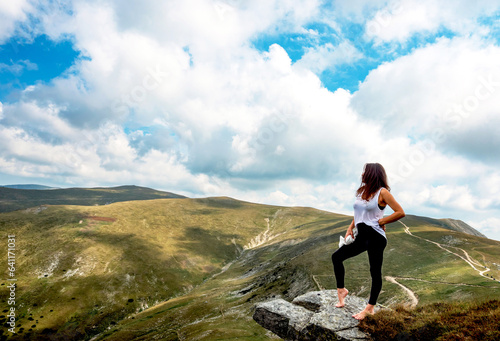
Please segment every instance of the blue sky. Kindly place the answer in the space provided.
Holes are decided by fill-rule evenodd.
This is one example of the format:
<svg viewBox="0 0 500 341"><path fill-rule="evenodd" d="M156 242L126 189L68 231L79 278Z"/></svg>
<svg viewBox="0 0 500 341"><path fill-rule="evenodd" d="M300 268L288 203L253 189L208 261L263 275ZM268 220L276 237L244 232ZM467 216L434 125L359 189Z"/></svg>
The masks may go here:
<svg viewBox="0 0 500 341"><path fill-rule="evenodd" d="M464 220L491 238L500 240L500 173L499 168L500 80L500 1L438 1L393 0L383 1L257 0L249 2L214 0L164 1L129 1L125 7L119 0L84 1L21 0L0 4L0 184L35 183L61 187L133 184L171 191L193 197L224 195L259 203L307 206L351 215L353 197L365 162L380 162L386 167L393 194L409 214Z"/></svg>
<svg viewBox="0 0 500 341"><path fill-rule="evenodd" d="M0 74L2 81L0 91L0 97L2 101L16 100L12 97L27 87L38 82L50 82L51 79L63 75L74 63L80 54L73 49L73 45L70 40L57 41L53 41L45 35L40 35L28 41L13 37L0 46Z"/></svg>

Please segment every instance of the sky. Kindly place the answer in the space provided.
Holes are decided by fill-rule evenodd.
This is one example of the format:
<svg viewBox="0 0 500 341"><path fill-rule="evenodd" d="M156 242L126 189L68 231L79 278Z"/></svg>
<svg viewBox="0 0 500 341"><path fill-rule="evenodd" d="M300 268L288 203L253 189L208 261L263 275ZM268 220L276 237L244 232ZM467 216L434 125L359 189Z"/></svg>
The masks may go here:
<svg viewBox="0 0 500 341"><path fill-rule="evenodd" d="M133 0L125 2L116 0L13 0L0 2L0 185L33 183L57 187L91 187L135 184L194 197L227 196L246 201L285 206L306 206L349 215L365 162L380 162L387 171L392 194L408 214L463 220L490 238L500 240L500 0L392 0L384 1L350 0L325 1L317 0Z"/></svg>

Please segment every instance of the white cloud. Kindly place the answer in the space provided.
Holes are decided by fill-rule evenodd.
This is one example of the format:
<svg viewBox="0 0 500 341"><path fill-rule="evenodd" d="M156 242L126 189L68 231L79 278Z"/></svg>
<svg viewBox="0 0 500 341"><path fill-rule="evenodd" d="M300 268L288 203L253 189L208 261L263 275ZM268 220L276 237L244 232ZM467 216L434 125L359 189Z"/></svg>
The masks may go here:
<svg viewBox="0 0 500 341"><path fill-rule="evenodd" d="M71 11L62 11L58 8L54 8L43 15L42 20L46 31L54 38L72 31L74 23L74 16L66 16L66 21L60 21L64 13L74 13L78 16L82 11L91 9L105 13L93 12L99 15L111 15L109 22L115 25L118 32L134 32L140 35L149 37L163 45L188 46L195 55L203 54L206 59L219 59L222 64L225 60L225 53L231 53L232 49L245 45L252 37L261 32L269 30L276 31L289 31L300 30L303 24L316 15L321 4L320 0L257 0L245 3L229 1L195 0L159 2L151 0L141 1L135 0L129 1L125 7L122 2L117 0L97 1L72 1ZM98 31L99 27L90 27L92 31ZM56 14L59 21L53 21ZM90 22L95 21L90 17Z"/></svg>
<svg viewBox="0 0 500 341"><path fill-rule="evenodd" d="M360 0L336 0L334 3L334 9L339 12L341 17L347 17L351 20L358 22L364 22L366 19L366 13L371 13L376 10L382 8L386 5L387 1Z"/></svg>
<svg viewBox="0 0 500 341"><path fill-rule="evenodd" d="M286 149L283 147L284 146L278 145L275 150L275 154L278 155L279 155L283 154Z"/></svg>
<svg viewBox="0 0 500 341"><path fill-rule="evenodd" d="M237 190L233 188L229 188L225 195L229 195L240 199L258 203L285 206L291 206L312 207L341 214L352 215L352 199L357 188L354 183L345 181L333 181L328 184L321 184L311 183L311 181L302 179L287 181L282 181L278 180L274 183L274 187L269 188L264 191L260 191L248 189L243 191Z"/></svg>
<svg viewBox="0 0 500 341"><path fill-rule="evenodd" d="M335 46L329 43L319 46L308 48L300 60L295 63L296 66L304 68L313 72L319 74L327 69L333 69L338 66L344 64L353 64L357 61L362 58L362 53L357 50L352 43L345 41Z"/></svg>
<svg viewBox="0 0 500 341"><path fill-rule="evenodd" d="M18 127L23 129L31 135L39 136L43 137L47 140L58 139L70 139L75 136L77 130L70 125L63 119L59 116L60 111L65 108L54 104L49 104L41 108L34 100L30 102L18 102L14 104L5 104L4 109L6 114L2 121L3 125L11 127Z"/></svg>
<svg viewBox="0 0 500 341"><path fill-rule="evenodd" d="M290 201L289 202L290 197L284 193L278 190L277 191L271 192L267 197L269 201L270 202L276 205L284 206L293 205Z"/></svg>
<svg viewBox="0 0 500 341"><path fill-rule="evenodd" d="M356 142L346 132L353 127L356 118L346 110L348 99L340 92L334 96L322 87L318 78L309 72L292 68L290 59L284 49L278 45L271 45L269 52L259 53L245 45L232 49L222 56L223 63L202 49L186 49L172 42L164 43L141 31L120 30L119 20L110 5L101 7L78 3L73 17L67 19L73 24L67 24L75 35L75 46L91 59L79 61L74 72L67 77L55 79L49 86L40 86L25 96L27 101L34 98L41 102L47 98L57 103L72 103L58 110L58 119L77 127L98 127L108 121L123 125L132 113L135 124L148 126L160 119L168 121L171 133L180 141L176 146L156 146L178 156L184 147L188 150L185 164L194 173L212 172L223 176L228 169L236 177L260 174L274 178L283 172L283 161L292 162L290 176L300 176L304 174L325 176L339 168L332 156L343 145L357 146ZM161 80L150 90L146 85L146 77L152 78L150 69L161 69ZM313 159L319 145L326 155L322 161ZM285 116L285 122L280 122L276 115ZM134 136L138 146L143 137ZM305 132L300 122L308 122ZM281 160L274 157L277 149ZM113 167L110 160L106 165Z"/></svg>
<svg viewBox="0 0 500 341"><path fill-rule="evenodd" d="M468 35L468 32L475 31L481 34L487 34L488 30L484 28L479 24L477 19L483 16L491 15L500 9L500 4L496 1L481 0L472 2L463 0L455 1L413 0L396 0L388 2L387 6L376 11L371 19L367 21L365 27L366 30L365 34L369 39L373 39L377 42L383 42L396 41L401 43L405 43L407 39L416 34L420 34L425 33L430 34L434 33L443 27L459 34Z"/></svg>
<svg viewBox="0 0 500 341"><path fill-rule="evenodd" d="M153 149L143 156L139 156L129 145L127 137L118 126L107 125L96 131L79 132L79 138L75 137L75 141L53 144L32 136L19 128L12 128L0 127L0 134L2 138L2 149L0 153L1 164L0 169L2 173L27 177L40 177L63 183L88 186L92 184L98 184L117 185L127 183L132 183L153 186L157 188L171 188L181 192L190 193L204 191L209 191L214 182L205 176L191 174L177 159L175 155Z"/></svg>
<svg viewBox="0 0 500 341"><path fill-rule="evenodd" d="M23 21L27 19L27 14L30 13L34 10L32 6L28 0L12 0L8 1L0 1L0 44L2 44L12 36L15 32L17 23Z"/></svg>
<svg viewBox="0 0 500 341"><path fill-rule="evenodd" d="M471 226L475 228L487 236L491 239L496 239L494 240L500 241L500 218L495 217L491 217L480 221L472 221L468 222Z"/></svg>
<svg viewBox="0 0 500 341"><path fill-rule="evenodd" d="M28 70L37 70L38 68L37 64L33 63L28 60L19 60L14 63L8 64L4 63L0 63L0 72L9 72L17 76L21 74L25 69Z"/></svg>
<svg viewBox="0 0 500 341"><path fill-rule="evenodd" d="M500 122L497 109L500 105L500 97L495 95L500 91L500 69L497 62L500 58L500 50L497 46L479 41L474 38L441 39L435 44L419 49L390 63L383 64L371 72L361 85L353 100L353 106L362 115L368 119L385 121L384 132L398 135L407 136L435 144L437 149L468 155L476 154L479 159L485 161L492 148L500 149L500 141L495 137L498 135L495 128ZM465 141L469 149L462 148Z"/></svg>
<svg viewBox="0 0 500 341"><path fill-rule="evenodd" d="M441 185L436 187L430 186L415 194L418 199L428 204L443 208L452 208L455 210L459 210L472 211L476 206L469 189L468 186L457 186Z"/></svg>

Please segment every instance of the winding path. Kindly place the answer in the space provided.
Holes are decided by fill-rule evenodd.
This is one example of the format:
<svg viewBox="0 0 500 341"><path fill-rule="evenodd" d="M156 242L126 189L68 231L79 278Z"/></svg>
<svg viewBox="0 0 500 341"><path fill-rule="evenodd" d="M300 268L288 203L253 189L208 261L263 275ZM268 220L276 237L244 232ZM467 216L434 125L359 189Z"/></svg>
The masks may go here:
<svg viewBox="0 0 500 341"><path fill-rule="evenodd" d="M321 276L323 275L312 275L312 277L314 281L318 288L318 290L325 290L325 289L320 283L317 279L316 277ZM329 277L330 277L330 275L324 275L322 276Z"/></svg>
<svg viewBox="0 0 500 341"><path fill-rule="evenodd" d="M416 295L412 290L398 282L397 282L395 277L389 276L385 276L385 278L386 280L399 286L407 293L410 298L411 302L411 304L413 307L417 305L419 301Z"/></svg>
<svg viewBox="0 0 500 341"><path fill-rule="evenodd" d="M483 274L491 270L489 268L481 264L470 256L464 249L456 248L460 250L465 254L465 258L459 254L452 251L442 246L442 244L429 240L419 236L413 235L410 231L409 227L401 221L399 221L405 228L405 233L413 237L421 239L430 243L434 244L445 251L450 253L460 258L468 264L483 277L494 281L494 279L488 277ZM477 268L482 268L486 270L483 270Z"/></svg>
<svg viewBox="0 0 500 341"><path fill-rule="evenodd" d="M418 238L427 242L434 244L445 251L450 253L458 257L464 261L476 271L477 271L479 275L490 280L495 280L484 275L484 273L488 272L490 269L484 265L480 264L477 260L473 259L464 249L456 248L460 250L464 253L465 257L446 248L441 244L413 234L411 233L409 228L406 224L401 221L399 221L405 228L405 233L413 237ZM397 281L398 280L413 280L431 283L444 284L454 285L458 286L462 286L481 287L480 285L474 285L463 283L453 283L434 281L430 281L421 279L405 277L399 277L385 276L386 280L399 286L407 293L411 301L411 306L416 306L418 303L418 298L416 294L410 289ZM486 269L482 271L480 268Z"/></svg>

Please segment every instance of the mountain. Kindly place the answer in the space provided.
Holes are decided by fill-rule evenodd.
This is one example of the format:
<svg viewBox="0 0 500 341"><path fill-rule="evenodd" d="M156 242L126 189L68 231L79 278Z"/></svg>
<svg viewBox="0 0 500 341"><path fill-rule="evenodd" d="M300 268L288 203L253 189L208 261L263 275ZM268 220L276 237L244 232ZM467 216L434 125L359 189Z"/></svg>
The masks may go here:
<svg viewBox="0 0 500 341"><path fill-rule="evenodd" d="M135 186L119 186L117 187L77 188L43 190L37 189L24 189L4 187L0 187L0 212L8 212L43 205L105 205L115 202L119 202L135 200L146 200L166 198L186 198L182 196L173 193L155 190L150 188Z"/></svg>
<svg viewBox="0 0 500 341"><path fill-rule="evenodd" d="M335 288L331 256L338 246L339 236L344 235L352 217L303 207L284 207L249 203L225 197L199 199L177 198L119 202L100 206L52 205L0 214L0 231L5 235L15 235L16 263L16 335L11 335L5 327L0 332L0 336L15 340L33 339L42 340L216 340L225 339L268 340L274 337L251 318L256 304L276 297L289 301L307 292ZM379 303L388 307L405 301L421 304L446 301L483 300L500 297L500 242L444 228L442 221L425 217L407 216L399 222L387 225L388 244L385 253L383 274L385 278ZM365 254L346 261L346 283L352 294L366 298L369 294L369 267ZM1 281L0 300L7 307L9 280ZM0 259L0 268L7 269L7 257ZM5 310L0 323L8 321Z"/></svg>
<svg viewBox="0 0 500 341"><path fill-rule="evenodd" d="M0 186L1 187L11 188L18 189L25 189L44 190L53 189L54 187L47 186L43 185L33 184L15 184L13 185L8 185Z"/></svg>
<svg viewBox="0 0 500 341"><path fill-rule="evenodd" d="M487 237L485 235L476 230L472 227L464 222L460 220L453 219L447 218L449 219L439 219L442 223L443 221L443 226L452 230L469 234L482 237Z"/></svg>

